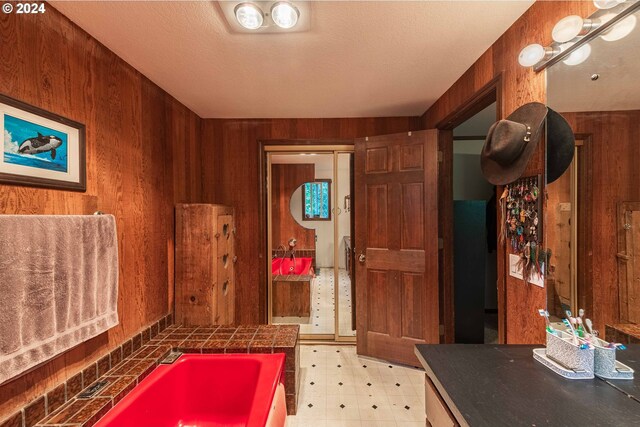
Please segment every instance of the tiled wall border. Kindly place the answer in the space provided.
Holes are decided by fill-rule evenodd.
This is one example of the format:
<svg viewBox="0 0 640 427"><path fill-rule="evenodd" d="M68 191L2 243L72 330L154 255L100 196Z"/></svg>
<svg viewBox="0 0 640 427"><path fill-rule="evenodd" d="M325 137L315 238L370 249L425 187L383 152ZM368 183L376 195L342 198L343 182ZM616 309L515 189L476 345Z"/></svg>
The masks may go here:
<svg viewBox="0 0 640 427"><path fill-rule="evenodd" d="M72 399L77 394L123 360L135 352L165 329L173 324L173 314L170 313L141 331L125 342L85 368L80 372L53 388L1 422L0 427L32 427L39 421L53 412Z"/></svg>

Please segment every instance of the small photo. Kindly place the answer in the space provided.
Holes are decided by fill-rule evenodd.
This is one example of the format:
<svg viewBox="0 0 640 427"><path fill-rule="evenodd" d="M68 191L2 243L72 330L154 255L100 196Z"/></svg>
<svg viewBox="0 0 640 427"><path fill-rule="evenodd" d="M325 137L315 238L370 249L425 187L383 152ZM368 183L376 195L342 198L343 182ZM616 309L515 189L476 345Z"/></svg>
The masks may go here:
<svg viewBox="0 0 640 427"><path fill-rule="evenodd" d="M6 114L4 114L4 162L29 167L62 172L68 172L68 135L62 132Z"/></svg>

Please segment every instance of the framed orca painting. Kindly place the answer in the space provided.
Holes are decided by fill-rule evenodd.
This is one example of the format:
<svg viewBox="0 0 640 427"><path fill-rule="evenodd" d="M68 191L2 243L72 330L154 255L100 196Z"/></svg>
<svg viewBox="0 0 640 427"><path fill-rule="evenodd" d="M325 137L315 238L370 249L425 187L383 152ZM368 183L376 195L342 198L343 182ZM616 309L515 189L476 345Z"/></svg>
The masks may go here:
<svg viewBox="0 0 640 427"><path fill-rule="evenodd" d="M3 131L3 143L0 155L0 183L41 187L77 191L86 191L85 125L79 123L0 94L0 127Z"/></svg>

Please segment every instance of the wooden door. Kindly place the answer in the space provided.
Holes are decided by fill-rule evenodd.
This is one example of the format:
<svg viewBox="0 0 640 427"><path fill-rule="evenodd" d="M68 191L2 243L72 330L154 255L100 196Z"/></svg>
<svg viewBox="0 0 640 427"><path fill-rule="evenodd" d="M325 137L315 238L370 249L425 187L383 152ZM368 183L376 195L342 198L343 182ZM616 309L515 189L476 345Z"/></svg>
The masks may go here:
<svg viewBox="0 0 640 427"><path fill-rule="evenodd" d="M438 130L428 130L408 133L372 137L356 140L355 151L355 211L356 218L355 247L357 310L357 354L418 366L418 361L414 353L414 344L439 343L438 254L438 211L437 206Z"/></svg>
<svg viewBox="0 0 640 427"><path fill-rule="evenodd" d="M618 206L618 245L619 251L617 255L618 260L620 321L624 323L640 323L640 202L621 202Z"/></svg>

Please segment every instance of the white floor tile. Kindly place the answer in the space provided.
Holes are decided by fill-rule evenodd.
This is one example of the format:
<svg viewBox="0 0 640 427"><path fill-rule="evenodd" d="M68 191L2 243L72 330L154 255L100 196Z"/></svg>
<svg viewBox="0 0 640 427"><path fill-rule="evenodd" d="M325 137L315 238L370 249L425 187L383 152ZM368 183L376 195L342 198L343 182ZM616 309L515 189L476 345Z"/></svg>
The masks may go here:
<svg viewBox="0 0 640 427"><path fill-rule="evenodd" d="M368 427L367 425L363 424L362 424L360 420L327 420L325 426L328 427Z"/></svg>
<svg viewBox="0 0 640 427"><path fill-rule="evenodd" d="M350 427L401 426L405 427L424 426L424 371L400 366L386 362L357 356L355 346L303 345L301 349L301 384L299 394L299 415L287 417L288 427L325 427L341 426Z"/></svg>

